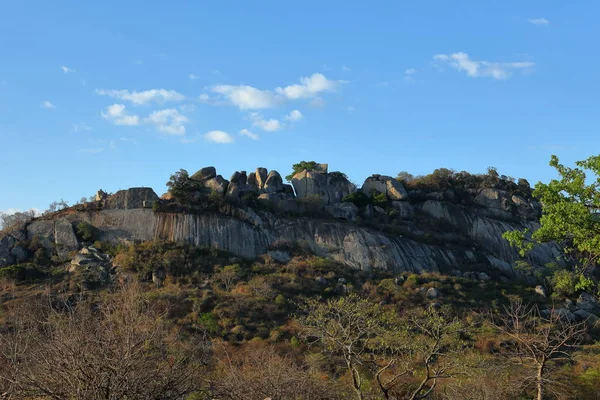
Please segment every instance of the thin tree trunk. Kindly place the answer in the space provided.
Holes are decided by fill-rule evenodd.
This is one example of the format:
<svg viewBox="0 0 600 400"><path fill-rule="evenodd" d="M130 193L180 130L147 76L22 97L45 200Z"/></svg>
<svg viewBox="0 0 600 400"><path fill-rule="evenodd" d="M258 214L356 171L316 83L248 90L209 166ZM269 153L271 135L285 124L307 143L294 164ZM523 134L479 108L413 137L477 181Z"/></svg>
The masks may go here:
<svg viewBox="0 0 600 400"><path fill-rule="evenodd" d="M538 365L537 374L536 378L537 390L537 400L543 400L544 396L543 374L544 372L545 363L543 362L539 364Z"/></svg>

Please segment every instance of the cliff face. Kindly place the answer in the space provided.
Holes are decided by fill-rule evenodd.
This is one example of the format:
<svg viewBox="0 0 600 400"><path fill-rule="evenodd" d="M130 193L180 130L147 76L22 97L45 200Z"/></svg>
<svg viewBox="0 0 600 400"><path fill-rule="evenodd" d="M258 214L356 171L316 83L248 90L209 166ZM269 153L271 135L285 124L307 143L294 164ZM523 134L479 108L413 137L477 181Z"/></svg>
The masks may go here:
<svg viewBox="0 0 600 400"><path fill-rule="evenodd" d="M540 213L539 204L506 190L492 188L437 192L406 191L401 183L387 176L374 175L366 179L361 192L370 197L378 193L384 194L386 210L374 204L362 204L359 195L357 203L341 202L344 195L356 193L343 174L336 173L328 174L326 168L310 173L295 174L293 181L299 201L285 188L278 173L260 168L247 178L244 171L234 174L228 186L247 186L256 191L264 191L257 197L274 211L257 211L235 200L219 212L211 212L197 208L193 213L154 211L148 208L172 200L160 200L152 190L147 188L132 188L96 202L94 207L72 209L33 221L0 237L0 267L25 261L27 257L19 242L37 237L51 253L62 259L81 247L73 227L84 220L98 228L99 239L112 241L155 240L184 241L198 246L218 248L246 258L254 258L283 243L307 248L317 255L333 259L355 269L381 269L393 271L480 271L494 268L509 278L515 276L511 265L521 257L501 236L506 231L528 228L535 231ZM561 253L557 245L547 244L535 248L526 259L531 265L543 265L557 260ZM329 217L309 218L302 209L302 198L316 195L321 198ZM213 168L204 168L192 176L203 183L221 181ZM229 191L222 185L221 196Z"/></svg>
<svg viewBox="0 0 600 400"><path fill-rule="evenodd" d="M280 243L298 244L310 248L313 253L336 260L352 268L365 270L382 269L398 272L405 271L421 272L425 271L480 270L492 267L499 270L506 276L513 277L511 264L519 258L517 252L500 236L507 230L537 227L535 222L512 223L490 219L463 208L435 201L427 201L419 208L422 212L451 225L456 232L444 234L449 244L442 246L422 243L409 238L386 234L371 229L359 227L352 223L302 218L282 218L267 212L256 213L250 208L241 209L236 213L236 218L215 213L193 214L154 212L148 209L120 209L72 213L57 220L45 220L35 221L26 227L26 237L40 236L63 251L76 249L76 238L69 223L88 222L99 228L99 239L114 241L149 240L157 239L189 242L198 246L218 248L246 258L253 258L266 253L273 244ZM530 263L541 265L553 261L560 253L558 246L546 245L535 249L530 256ZM471 240L470 246L451 244L465 235Z"/></svg>

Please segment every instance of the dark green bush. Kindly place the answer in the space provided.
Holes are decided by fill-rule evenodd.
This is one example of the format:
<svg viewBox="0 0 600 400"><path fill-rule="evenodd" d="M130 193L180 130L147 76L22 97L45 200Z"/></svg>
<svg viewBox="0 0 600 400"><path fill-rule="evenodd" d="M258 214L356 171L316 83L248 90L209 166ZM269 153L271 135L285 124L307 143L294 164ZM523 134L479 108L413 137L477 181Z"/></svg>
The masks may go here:
<svg viewBox="0 0 600 400"><path fill-rule="evenodd" d="M76 233L79 239L86 242L91 242L95 241L97 237L98 229L90 223L84 221L78 224L76 229Z"/></svg>
<svg viewBox="0 0 600 400"><path fill-rule="evenodd" d="M371 200L366 194L361 191L357 191L357 192L347 195L342 198L342 202L350 202L354 203L357 207L361 208L366 206L369 204L371 204Z"/></svg>

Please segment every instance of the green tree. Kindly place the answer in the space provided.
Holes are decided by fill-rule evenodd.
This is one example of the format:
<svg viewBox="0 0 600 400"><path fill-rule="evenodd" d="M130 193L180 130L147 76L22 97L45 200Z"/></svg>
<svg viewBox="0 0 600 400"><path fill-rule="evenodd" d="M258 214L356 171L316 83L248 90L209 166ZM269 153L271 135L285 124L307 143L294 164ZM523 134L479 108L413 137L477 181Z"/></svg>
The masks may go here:
<svg viewBox="0 0 600 400"><path fill-rule="evenodd" d="M188 173L185 169L181 169L170 176L170 178L166 185L168 187L168 191L180 202L184 204L190 202L194 191L198 189L198 183L190 178Z"/></svg>
<svg viewBox="0 0 600 400"><path fill-rule="evenodd" d="M316 169L318 165L318 163L314 161L302 161L298 163L293 165L292 168L293 169L292 173L286 176L285 178L287 181L291 181L294 175L305 170L308 171L312 171Z"/></svg>
<svg viewBox="0 0 600 400"><path fill-rule="evenodd" d="M585 160L576 162L576 168L567 167L560 163L558 157L553 155L549 164L556 169L559 175L559 179L553 179L548 183L537 182L533 195L542 203L542 216L540 220L540 228L532 232L528 230L506 232L503 236L513 245L517 246L523 256L537 244L554 241L562 246L567 256L576 263L576 273L585 274L598 265L600 258L600 155L590 157ZM592 176L587 176L591 172Z"/></svg>

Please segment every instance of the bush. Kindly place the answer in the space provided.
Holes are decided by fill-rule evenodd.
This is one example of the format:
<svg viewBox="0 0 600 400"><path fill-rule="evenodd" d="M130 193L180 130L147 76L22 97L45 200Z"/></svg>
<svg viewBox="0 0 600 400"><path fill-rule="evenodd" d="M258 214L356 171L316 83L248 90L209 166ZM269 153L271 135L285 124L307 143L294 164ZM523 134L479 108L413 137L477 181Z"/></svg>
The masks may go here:
<svg viewBox="0 0 600 400"><path fill-rule="evenodd" d="M342 202L350 202L354 203L357 207L361 208L366 206L371 203L371 199L365 194L361 191L357 191L357 192L347 195L342 198Z"/></svg>
<svg viewBox="0 0 600 400"><path fill-rule="evenodd" d="M98 231L96 227L91 224L87 222L81 222L77 225L76 232L80 240L87 242L95 242Z"/></svg>
<svg viewBox="0 0 600 400"><path fill-rule="evenodd" d="M566 270L562 269L555 272L551 278L551 282L555 293L561 295L565 296L569 296L574 294L576 290L576 285L578 282L577 275L573 272Z"/></svg>

